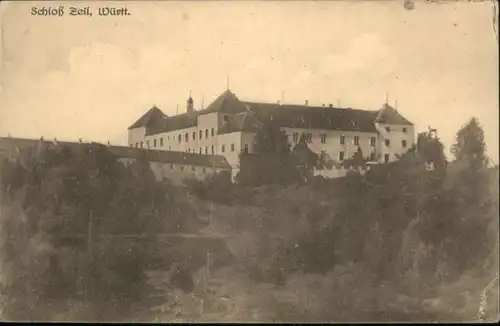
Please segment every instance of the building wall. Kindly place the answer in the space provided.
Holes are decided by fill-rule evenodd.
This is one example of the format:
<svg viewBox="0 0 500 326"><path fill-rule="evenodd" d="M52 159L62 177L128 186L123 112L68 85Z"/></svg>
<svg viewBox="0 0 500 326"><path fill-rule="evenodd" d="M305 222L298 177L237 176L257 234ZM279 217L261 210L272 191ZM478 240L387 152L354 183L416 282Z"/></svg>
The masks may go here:
<svg viewBox="0 0 500 326"><path fill-rule="evenodd" d="M378 133L376 133L330 130L310 129L296 128L283 128L287 135L292 148L300 139L300 135L303 133L311 133L311 142L308 144L310 149L319 155L323 151L333 160L339 162L341 157L341 152L343 152L343 159L350 159L357 151L359 146L361 149L365 158L370 157L372 151L376 157L379 151L378 144L379 146ZM359 145L355 144L355 136L359 137ZM374 138L375 142L375 146L372 145L371 138ZM344 144L341 144L341 137L344 136ZM324 143L322 140L322 134L326 137Z"/></svg>
<svg viewBox="0 0 500 326"><path fill-rule="evenodd" d="M215 111L214 113L204 114L197 117L198 143L198 153L201 147L202 154L217 154L217 147L218 115ZM202 136L200 139L200 131Z"/></svg>
<svg viewBox="0 0 500 326"><path fill-rule="evenodd" d="M142 127L138 128L130 129L128 131L128 142L129 146L137 147L141 147L140 146L141 141L144 141L145 137L146 128Z"/></svg>
<svg viewBox="0 0 500 326"><path fill-rule="evenodd" d="M174 184L182 184L185 179L192 179L203 180L217 173L230 170L222 169L218 168L214 170L214 169L210 167L206 167L190 165L178 164L159 162L150 162L150 167L155 176L157 181L163 181L167 179ZM128 165L135 161L135 159L125 158L121 158L118 160L126 165Z"/></svg>
<svg viewBox="0 0 500 326"><path fill-rule="evenodd" d="M392 162L398 159L397 155L402 155L408 151L412 146L415 142L415 133L414 126L388 124L374 123L380 135L379 143L380 153L380 162L385 162L386 155L388 155L388 162ZM403 141L406 141L406 146L403 146ZM386 140L388 140L390 144L386 145ZM385 129L389 127L389 130Z"/></svg>

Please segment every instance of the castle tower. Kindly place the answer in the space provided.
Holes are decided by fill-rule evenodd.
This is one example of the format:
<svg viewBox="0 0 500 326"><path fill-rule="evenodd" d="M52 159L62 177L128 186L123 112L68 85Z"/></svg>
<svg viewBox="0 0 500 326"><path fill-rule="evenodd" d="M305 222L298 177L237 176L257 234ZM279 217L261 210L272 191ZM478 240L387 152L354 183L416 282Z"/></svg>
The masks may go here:
<svg viewBox="0 0 500 326"><path fill-rule="evenodd" d="M194 104L193 100L191 96L191 91L188 99L187 102L187 114L188 112L190 114L194 112Z"/></svg>

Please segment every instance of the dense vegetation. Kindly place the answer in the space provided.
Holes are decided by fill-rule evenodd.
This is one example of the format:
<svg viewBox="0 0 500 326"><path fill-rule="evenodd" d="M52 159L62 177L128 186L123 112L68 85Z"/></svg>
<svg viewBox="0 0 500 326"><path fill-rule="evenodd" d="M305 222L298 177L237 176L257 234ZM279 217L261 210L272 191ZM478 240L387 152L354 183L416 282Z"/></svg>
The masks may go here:
<svg viewBox="0 0 500 326"><path fill-rule="evenodd" d="M196 229L200 226L193 209L177 200L175 189L164 184L157 183L146 162L140 160L128 166L123 165L103 146L95 144L75 149L63 146L46 145L35 148L30 148L20 153L16 161L3 161L1 175L2 203L0 249L2 265L2 294L5 300L4 316L10 319L39 318L37 309L26 309L36 306L45 300L59 296L83 297L88 301L108 300L115 297L132 299L147 294L145 268L153 257L147 254L161 245L155 241L155 234L166 232L178 232ZM139 242L124 235L144 235L146 239Z"/></svg>
<svg viewBox="0 0 500 326"><path fill-rule="evenodd" d="M292 150L271 121L258 137L258 144L267 144L260 155L248 160L242 156L239 186L232 184L224 177L211 178L203 182L186 182L188 193L179 188L154 182L144 162L126 167L117 162L101 148L91 153L74 154L70 159L61 151L47 150L42 154L24 153L16 163L5 163L2 170L1 255L5 314L37 304L37 296L43 299L57 288L78 288L78 278L94 282L100 290L110 296L133 297L116 289L146 295L145 271L150 252L162 245L152 240L145 245L129 247L106 240L90 251L86 243L80 254L63 250L49 235L71 232L88 233L88 215L94 215L93 234L141 232L147 235L178 230L199 231L206 217L211 216L210 233L228 235L225 245L232 255L218 256L209 264L210 276L205 280L204 267L199 264L191 269L192 283L188 286L171 283L164 291L177 297L166 300L171 303L183 297L184 313L206 321L438 321L475 320L481 293L498 271L498 167L489 167L481 127L475 118L457 133L453 162L446 161L441 142L429 134L420 134L416 146L396 162L374 167L364 175L352 174L345 178L329 180L309 177L307 184L300 182L318 159L308 154L307 145ZM185 245L171 245L177 248L174 259L183 264L194 251L183 250ZM169 306L155 320L168 321L174 317L176 308ZM66 274L64 286L53 283L54 266L59 266L58 273ZM498 318L494 300L489 301L489 318ZM362 165L362 153L351 159ZM199 301L189 309L187 302L194 298ZM267 166L261 166L265 157L273 158ZM158 282L165 282L163 271ZM198 251L208 246L200 243ZM91 265L94 273L84 269Z"/></svg>

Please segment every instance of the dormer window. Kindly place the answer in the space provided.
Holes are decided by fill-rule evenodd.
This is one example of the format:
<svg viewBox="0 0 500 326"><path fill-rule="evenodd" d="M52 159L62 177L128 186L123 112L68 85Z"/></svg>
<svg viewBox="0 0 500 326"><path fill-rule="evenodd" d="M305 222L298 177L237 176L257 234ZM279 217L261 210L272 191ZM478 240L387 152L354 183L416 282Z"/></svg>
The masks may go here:
<svg viewBox="0 0 500 326"><path fill-rule="evenodd" d="M385 140L385 144L388 148L390 145L390 140L388 139Z"/></svg>
<svg viewBox="0 0 500 326"><path fill-rule="evenodd" d="M385 126L385 131L389 133L391 130L391 129L388 125L386 128Z"/></svg>
<svg viewBox="0 0 500 326"><path fill-rule="evenodd" d="M403 127L402 130L403 133L407 133L407 128L405 127Z"/></svg>

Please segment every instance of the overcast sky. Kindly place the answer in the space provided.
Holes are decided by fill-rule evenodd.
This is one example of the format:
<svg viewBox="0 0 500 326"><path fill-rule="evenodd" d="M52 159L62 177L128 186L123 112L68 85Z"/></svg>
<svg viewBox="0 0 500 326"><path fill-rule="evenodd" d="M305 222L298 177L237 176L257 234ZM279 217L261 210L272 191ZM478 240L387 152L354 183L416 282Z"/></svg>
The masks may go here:
<svg viewBox="0 0 500 326"><path fill-rule="evenodd" d="M155 104L167 114L175 114L177 104L183 113L190 89L197 109L204 98L205 106L225 90L227 77L232 91L242 100L277 102L284 92L285 103L333 104L362 109L377 109L382 105L388 92L391 105L397 99L399 111L417 125L418 130L426 130L429 125L437 129L448 153L456 132L470 117L477 116L484 127L490 156L498 163L498 46L492 23L492 4L488 1L475 3L455 2L436 4L417 2L414 10L404 10L403 1L239 2L132 2L127 4L131 16L115 17L99 17L96 9L107 4L98 1L76 2L80 6L89 5L94 13L92 17L37 17L29 15L32 5L56 7L58 2L37 2L0 3L3 34L0 77L3 87L0 94L0 136L41 137L74 140L79 139L126 144L127 127ZM64 1L66 9L72 4Z"/></svg>

